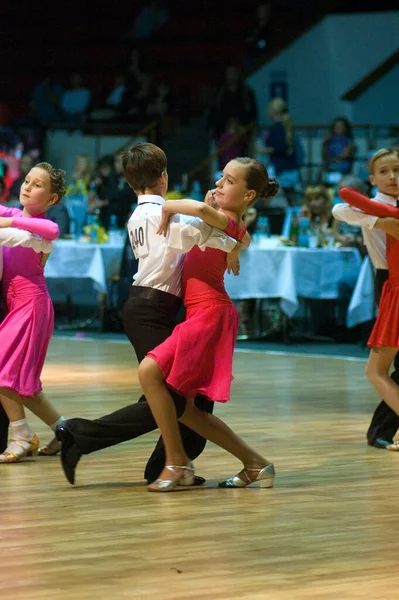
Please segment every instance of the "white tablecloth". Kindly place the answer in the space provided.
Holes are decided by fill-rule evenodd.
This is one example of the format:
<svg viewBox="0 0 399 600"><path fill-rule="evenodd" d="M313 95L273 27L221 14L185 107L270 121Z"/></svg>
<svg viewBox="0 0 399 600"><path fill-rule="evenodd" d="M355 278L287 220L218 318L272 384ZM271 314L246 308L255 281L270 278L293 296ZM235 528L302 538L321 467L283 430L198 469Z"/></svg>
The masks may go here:
<svg viewBox="0 0 399 600"><path fill-rule="evenodd" d="M374 319L377 313L377 308L375 304L374 283L374 276L372 264L368 256L366 256L363 261L353 294L348 308L346 320L347 327L351 328L359 324Z"/></svg>
<svg viewBox="0 0 399 600"><path fill-rule="evenodd" d="M119 275L124 241L122 237L118 242L100 244L81 242L70 240L57 240L45 268L45 274L52 299L65 298L65 293L70 293L74 298L78 296L86 296L86 302L89 296L93 297L93 289L98 292L107 293L107 283L113 275Z"/></svg>
<svg viewBox="0 0 399 600"><path fill-rule="evenodd" d="M356 249L348 248L337 249L333 248L314 249L293 247L275 246L277 242L265 241L261 244L251 244L250 248L241 253L241 271L238 277L226 274L225 280L226 288L231 298L236 299L263 298L280 298L280 304L284 313L292 317L298 309L300 297L319 299L336 299L338 295L338 284L341 278L347 273L359 273L361 265L361 258L359 253Z"/></svg>

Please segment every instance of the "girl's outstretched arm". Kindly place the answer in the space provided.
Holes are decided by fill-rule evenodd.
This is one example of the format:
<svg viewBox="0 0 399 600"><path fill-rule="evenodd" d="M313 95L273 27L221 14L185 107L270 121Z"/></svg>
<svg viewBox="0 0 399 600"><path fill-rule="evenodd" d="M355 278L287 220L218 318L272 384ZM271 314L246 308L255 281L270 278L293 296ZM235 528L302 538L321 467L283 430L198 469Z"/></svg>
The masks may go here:
<svg viewBox="0 0 399 600"><path fill-rule="evenodd" d="M11 216L9 217L0 217L0 228L14 227L38 235L44 239L50 241L56 240L60 234L59 228L57 224L51 220L17 216Z"/></svg>
<svg viewBox="0 0 399 600"><path fill-rule="evenodd" d="M379 217L381 218L388 217L399 219L399 209L393 206L371 200L353 189L349 188L343 188L339 193L340 198L349 204L361 210L367 214Z"/></svg>

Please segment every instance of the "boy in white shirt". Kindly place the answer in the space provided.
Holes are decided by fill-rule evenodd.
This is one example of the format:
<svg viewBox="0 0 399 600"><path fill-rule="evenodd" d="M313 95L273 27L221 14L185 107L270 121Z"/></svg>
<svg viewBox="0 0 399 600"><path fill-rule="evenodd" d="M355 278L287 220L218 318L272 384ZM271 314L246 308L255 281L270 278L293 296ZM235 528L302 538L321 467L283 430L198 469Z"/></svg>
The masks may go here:
<svg viewBox="0 0 399 600"><path fill-rule="evenodd" d="M153 144L143 143L136 145L122 156L124 176L138 196L138 205L128 223L129 236L134 253L139 260L139 267L123 310L124 328L140 363L146 354L170 336L176 323L177 315L182 303L180 278L186 252L197 245L201 248L212 247L229 252L228 265L232 267L242 246L220 231L210 227L199 219L177 215L172 220L168 237L163 237L157 234L162 218L162 208L168 185L167 160L163 151ZM75 468L82 454L87 454L132 439L158 428L146 400L143 395L138 402L95 420L79 419L70 419L57 429L57 438L62 442L61 461L66 477L72 485L75 480ZM193 460L203 451L206 441L185 426L181 426L183 442L189 457ZM161 438L147 465L144 476L149 483L155 480L163 468L165 459ZM200 409L212 412L213 404L203 396L198 396L195 403ZM178 417L185 411L185 399L172 392ZM195 483L202 484L205 480L197 477Z"/></svg>
<svg viewBox="0 0 399 600"><path fill-rule="evenodd" d="M333 207L333 216L337 219L353 225L361 226L365 243L368 249L370 259L376 269L375 284L375 293L377 304L381 295L382 287L388 276L386 257L386 233L399 239L399 221L392 218L380 218L366 214L346 204L338 204ZM395 206L399 201L399 152L390 148L378 150L369 160L370 183L378 190L373 200ZM373 447L399 451L399 443L392 440L399 427L399 418L396 414L383 400L374 412L367 434L368 444ZM394 370L391 376L399 385L399 352L394 359Z"/></svg>

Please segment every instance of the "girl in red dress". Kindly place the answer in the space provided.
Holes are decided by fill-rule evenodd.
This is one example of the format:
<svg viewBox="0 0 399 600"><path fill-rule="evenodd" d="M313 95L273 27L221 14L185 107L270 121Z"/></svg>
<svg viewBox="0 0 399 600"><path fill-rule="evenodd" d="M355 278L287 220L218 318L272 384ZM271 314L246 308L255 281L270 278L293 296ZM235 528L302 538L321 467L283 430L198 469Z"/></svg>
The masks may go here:
<svg viewBox="0 0 399 600"><path fill-rule="evenodd" d="M398 351L399 345L399 240L387 234L387 259L389 274L388 280L384 283L377 318L367 345L371 348L366 370L366 376L378 393L399 416L399 387L389 375L389 370L393 360ZM399 218L399 208L370 200L352 189L344 188L339 193L340 197L346 202L368 214L382 218L387 217Z"/></svg>
<svg viewBox="0 0 399 600"><path fill-rule="evenodd" d="M185 322L176 327L169 338L146 356L139 366L139 379L163 438L166 454L166 464L158 480L148 486L149 491L171 491L178 485L189 485L193 478L193 468L184 450L180 435L174 405L166 385L175 389L187 399L186 411L179 421L207 439L222 447L242 461L244 468L239 474L220 484L220 487L243 487L256 482L263 487L273 487L274 466L247 445L221 420L196 408L194 402L195 394L205 394L210 400L225 402L229 401L232 376L232 359L238 328L238 314L225 289L223 280L226 267L226 254L219 250L208 248L203 252L195 246L186 256L182 277L182 286L187 313ZM260 197L270 197L276 194L278 187L276 180L269 180L266 169L260 162L249 158L237 158L227 163L222 177L216 184L215 198L220 210L199 202L184 200L166 202L163 208L163 220L158 233L167 231L169 218L174 212L200 217L208 224L224 231L232 237L242 241L246 231L242 218L246 210Z"/></svg>

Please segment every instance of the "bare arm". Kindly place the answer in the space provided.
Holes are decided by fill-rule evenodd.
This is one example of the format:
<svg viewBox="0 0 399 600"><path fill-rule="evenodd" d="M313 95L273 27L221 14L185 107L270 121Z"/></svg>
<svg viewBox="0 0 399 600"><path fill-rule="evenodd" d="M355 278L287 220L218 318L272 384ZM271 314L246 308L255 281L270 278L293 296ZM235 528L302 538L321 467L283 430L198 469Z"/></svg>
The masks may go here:
<svg viewBox="0 0 399 600"><path fill-rule="evenodd" d="M247 231L245 235L241 241L236 243L235 247L233 249L227 256L227 269L228 273L233 272L234 275L239 275L240 269L240 265L239 256L241 251L249 247L250 243L250 237Z"/></svg>
<svg viewBox="0 0 399 600"><path fill-rule="evenodd" d="M162 233L166 234L167 230L167 225L170 215L178 213L199 218L212 227L215 227L223 231L227 227L228 223L227 215L204 203L193 200L168 200L163 206L162 212L163 214L161 224L158 233Z"/></svg>

